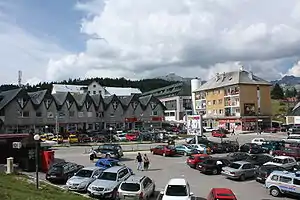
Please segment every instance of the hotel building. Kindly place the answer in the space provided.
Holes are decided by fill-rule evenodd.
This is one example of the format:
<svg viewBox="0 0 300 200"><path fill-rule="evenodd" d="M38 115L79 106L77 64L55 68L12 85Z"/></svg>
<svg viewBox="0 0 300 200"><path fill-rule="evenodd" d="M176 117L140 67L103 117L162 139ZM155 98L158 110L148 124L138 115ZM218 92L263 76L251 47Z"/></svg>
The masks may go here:
<svg viewBox="0 0 300 200"><path fill-rule="evenodd" d="M193 95L193 104L194 114L203 114L204 126L213 127L223 127L227 129L244 130L255 130L259 127L269 127L271 123L272 110L271 105L271 97L270 93L271 89L271 84L263 79L256 76L251 72L246 71L242 68L238 71L234 71L220 74L216 74L216 76L197 88L198 89L192 88Z"/></svg>

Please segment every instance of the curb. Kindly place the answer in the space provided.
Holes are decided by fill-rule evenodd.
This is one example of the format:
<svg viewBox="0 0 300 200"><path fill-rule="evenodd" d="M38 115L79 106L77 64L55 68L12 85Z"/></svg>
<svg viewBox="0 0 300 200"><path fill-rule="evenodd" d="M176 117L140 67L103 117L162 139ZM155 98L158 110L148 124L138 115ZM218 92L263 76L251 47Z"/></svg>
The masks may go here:
<svg viewBox="0 0 300 200"><path fill-rule="evenodd" d="M93 146L98 146L104 144L108 144L106 143L90 143L78 144L74 144L64 143L66 144L54 145L52 146L55 147L78 147ZM143 143L137 142L133 142L129 143L130 142L126 143L112 143L114 144L125 145L123 146L132 145L136 145L151 144L155 144L157 143L145 142L141 142Z"/></svg>

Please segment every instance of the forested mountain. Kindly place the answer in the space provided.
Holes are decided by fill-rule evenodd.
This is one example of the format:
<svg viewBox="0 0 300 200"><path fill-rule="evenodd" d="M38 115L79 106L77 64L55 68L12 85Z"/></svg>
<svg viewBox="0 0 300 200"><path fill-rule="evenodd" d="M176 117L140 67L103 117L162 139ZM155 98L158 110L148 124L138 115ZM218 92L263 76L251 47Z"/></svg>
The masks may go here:
<svg viewBox="0 0 300 200"><path fill-rule="evenodd" d="M142 92L146 92L155 89L176 83L176 81L169 81L161 79L156 78L150 79L145 79L133 81L134 80L128 80L124 78L119 78L115 79L109 78L90 78L88 79L72 79L66 80L59 82L53 82L47 83L47 82L36 84L38 85L30 86L26 86L27 90L30 92L39 90L46 89L52 90L52 84L59 84L80 85L89 85L92 81L97 81L100 85L108 87L126 87L139 88ZM0 92L12 89L19 88L17 87L19 86L10 84L11 85L1 85L0 88Z"/></svg>

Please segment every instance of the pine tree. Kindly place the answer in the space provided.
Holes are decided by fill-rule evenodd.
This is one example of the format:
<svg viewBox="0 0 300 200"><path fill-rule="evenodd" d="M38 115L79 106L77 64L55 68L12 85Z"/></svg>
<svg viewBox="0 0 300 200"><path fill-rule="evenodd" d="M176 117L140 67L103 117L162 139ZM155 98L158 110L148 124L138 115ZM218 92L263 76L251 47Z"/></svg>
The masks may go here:
<svg viewBox="0 0 300 200"><path fill-rule="evenodd" d="M284 92L280 85L277 83L276 83L271 92L271 95L272 99L283 99L284 97Z"/></svg>

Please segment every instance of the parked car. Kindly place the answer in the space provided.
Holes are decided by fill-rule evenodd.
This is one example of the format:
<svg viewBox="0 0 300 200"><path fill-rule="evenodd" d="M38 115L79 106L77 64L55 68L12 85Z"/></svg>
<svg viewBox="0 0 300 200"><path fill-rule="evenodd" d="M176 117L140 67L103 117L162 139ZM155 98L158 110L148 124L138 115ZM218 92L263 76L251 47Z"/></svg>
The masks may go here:
<svg viewBox="0 0 300 200"><path fill-rule="evenodd" d="M127 133L126 136L125 135L127 141L137 141L139 134L138 132L134 132L130 133Z"/></svg>
<svg viewBox="0 0 300 200"><path fill-rule="evenodd" d="M96 167L100 167L105 169L115 166L122 166L124 165L120 163L119 160L111 158L100 158L95 164Z"/></svg>
<svg viewBox="0 0 300 200"><path fill-rule="evenodd" d="M122 182L118 189L118 198L121 199L148 199L154 196L155 192L155 185L154 181L150 178L146 176L140 176L134 175L132 176L131 176L126 180Z"/></svg>
<svg viewBox="0 0 300 200"><path fill-rule="evenodd" d="M209 145L207 144L211 143L213 142L209 140L204 136L198 136L198 144L202 144ZM188 141L185 141L189 144L196 144L196 140L195 137L190 138Z"/></svg>
<svg viewBox="0 0 300 200"><path fill-rule="evenodd" d="M222 171L222 175L225 176L230 179L237 179L243 181L248 178L251 178L255 176L256 175L256 171L257 169L252 163L244 161L238 161L234 162L225 167L223 167Z"/></svg>
<svg viewBox="0 0 300 200"><path fill-rule="evenodd" d="M265 181L270 174L274 171L282 171L286 170L285 168L275 165L269 164L267 165L263 165L258 168L257 171L256 181L261 183L265 183Z"/></svg>
<svg viewBox="0 0 300 200"><path fill-rule="evenodd" d="M289 128L288 129L288 135L295 134L300 134L300 126L293 126Z"/></svg>
<svg viewBox="0 0 300 200"><path fill-rule="evenodd" d="M68 138L69 143L72 144L80 142L79 141L79 140L78 136L74 134L70 134Z"/></svg>
<svg viewBox="0 0 300 200"><path fill-rule="evenodd" d="M224 148L226 152L237 152L239 149L239 143L236 141L229 140L225 140L221 142L221 144Z"/></svg>
<svg viewBox="0 0 300 200"><path fill-rule="evenodd" d="M192 155L188 157L186 162L188 166L189 165L192 168L196 168L197 165L205 160L209 158L210 158L212 157L207 154L195 154L193 155Z"/></svg>
<svg viewBox="0 0 300 200"><path fill-rule="evenodd" d="M200 163L199 162L196 168L201 172L204 173L210 173L214 175L222 173L221 172L223 167L227 166L231 163L230 162L228 159L224 158L213 157L213 158L206 159L206 160Z"/></svg>
<svg viewBox="0 0 300 200"><path fill-rule="evenodd" d="M295 159L295 158L287 156L277 156L275 157L270 161L264 164L265 165L274 165L282 167L289 170L293 169L294 166L298 164L297 163Z"/></svg>
<svg viewBox="0 0 300 200"><path fill-rule="evenodd" d="M81 169L70 178L66 183L67 189L72 191L85 192L90 183L91 183L103 172L104 168L94 167L86 167Z"/></svg>
<svg viewBox="0 0 300 200"><path fill-rule="evenodd" d="M264 141L261 146L263 146L261 147L269 150L267 151L274 151L282 149L285 145L286 144L282 141Z"/></svg>
<svg viewBox="0 0 300 200"><path fill-rule="evenodd" d="M210 142L210 143L206 145L210 148L211 153L223 153L227 152L228 145L225 144L225 145L221 143L214 142Z"/></svg>
<svg viewBox="0 0 300 200"><path fill-rule="evenodd" d="M274 150L273 155L278 156L289 156L295 158L298 162L300 159L300 148L298 147L285 147L280 150L275 151Z"/></svg>
<svg viewBox="0 0 300 200"><path fill-rule="evenodd" d="M226 134L227 133L221 132L218 130L213 130L211 133L212 137L226 138L227 137Z"/></svg>
<svg viewBox="0 0 300 200"><path fill-rule="evenodd" d="M229 153L226 157L228 160L232 162L246 160L250 155L248 153L242 152L232 152L234 153Z"/></svg>
<svg viewBox="0 0 300 200"><path fill-rule="evenodd" d="M62 162L52 165L51 167L46 174L46 180L53 183L61 183L65 184L69 178L70 178L77 172L81 169L85 167L84 166L69 162Z"/></svg>
<svg viewBox="0 0 300 200"><path fill-rule="evenodd" d="M272 160L273 158L272 156L265 154L260 154L256 155L251 155L243 161L251 162L249 163L251 163L256 166L260 166Z"/></svg>
<svg viewBox="0 0 300 200"><path fill-rule="evenodd" d="M89 196L94 197L96 197L104 199L115 199L117 198L119 185L124 181L132 175L126 166L114 166L103 171L101 175L90 184L87 189Z"/></svg>
<svg viewBox="0 0 300 200"><path fill-rule="evenodd" d="M174 147L176 148L175 149L177 154L181 154L185 156L190 155L192 155L194 149L190 146L186 145L178 145Z"/></svg>
<svg viewBox="0 0 300 200"><path fill-rule="evenodd" d="M79 134L78 137L79 142L82 143L86 143L91 142L91 138L86 134Z"/></svg>
<svg viewBox="0 0 300 200"><path fill-rule="evenodd" d="M300 143L300 134L292 134L288 136L287 139L283 139L284 142L288 144L293 143Z"/></svg>
<svg viewBox="0 0 300 200"><path fill-rule="evenodd" d="M92 142L101 143L108 141L107 140L106 136L101 134L94 134L92 137Z"/></svg>
<svg viewBox="0 0 300 200"><path fill-rule="evenodd" d="M117 140L120 141L127 141L126 137L126 133L122 133L115 135L117 136Z"/></svg>
<svg viewBox="0 0 300 200"><path fill-rule="evenodd" d="M251 143L257 144L258 145L262 145L263 143L263 142L267 141L263 138L256 138L252 139Z"/></svg>
<svg viewBox="0 0 300 200"><path fill-rule="evenodd" d="M201 152L199 153L204 153L205 149L207 151L206 145L202 144L190 144L189 146L192 148L197 150ZM209 152L208 152L206 153L211 153Z"/></svg>
<svg viewBox="0 0 300 200"><path fill-rule="evenodd" d="M255 143L247 143L243 144L240 148L240 151L243 152L247 152L251 154L267 153L268 151L268 149L264 148L261 146Z"/></svg>
<svg viewBox="0 0 300 200"><path fill-rule="evenodd" d="M181 200L191 200L194 194L191 191L189 183L183 178L174 178L170 180L169 181L165 187L165 189L159 193L162 195L162 200L174 200L172 199Z"/></svg>
<svg viewBox="0 0 300 200"><path fill-rule="evenodd" d="M118 144L104 144L102 145L101 145L96 149L93 150L90 155L90 160L92 160L98 158L102 158L103 156L107 156L119 159L119 158L123 157L123 152L122 147Z"/></svg>
<svg viewBox="0 0 300 200"><path fill-rule="evenodd" d="M212 188L208 195L207 200L237 200L236 196L235 195L231 189L225 188Z"/></svg>
<svg viewBox="0 0 300 200"><path fill-rule="evenodd" d="M52 141L56 141L58 145L59 144L62 144L64 139L63 140L63 136L61 135L55 135L53 139L52 140Z"/></svg>
<svg viewBox="0 0 300 200"><path fill-rule="evenodd" d="M172 156L176 155L176 150L173 146L165 145L159 145L155 147L150 149L151 153L154 154L165 156Z"/></svg>

